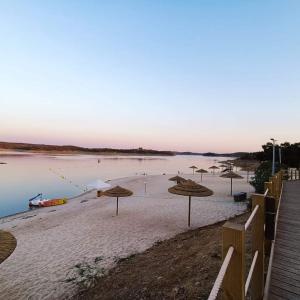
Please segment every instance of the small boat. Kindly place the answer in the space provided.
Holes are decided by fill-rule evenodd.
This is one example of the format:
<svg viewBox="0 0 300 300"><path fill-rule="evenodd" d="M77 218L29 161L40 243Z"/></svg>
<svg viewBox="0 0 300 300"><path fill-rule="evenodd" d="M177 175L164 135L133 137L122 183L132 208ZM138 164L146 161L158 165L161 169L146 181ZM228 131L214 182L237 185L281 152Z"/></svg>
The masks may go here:
<svg viewBox="0 0 300 300"><path fill-rule="evenodd" d="M67 198L46 199L44 199L42 198L42 194L41 193L30 199L29 200L29 207L46 207L60 205L67 203Z"/></svg>
<svg viewBox="0 0 300 300"><path fill-rule="evenodd" d="M56 199L41 200L43 201L40 203L41 208L42 207L46 207L60 205L67 203L67 198L58 198Z"/></svg>

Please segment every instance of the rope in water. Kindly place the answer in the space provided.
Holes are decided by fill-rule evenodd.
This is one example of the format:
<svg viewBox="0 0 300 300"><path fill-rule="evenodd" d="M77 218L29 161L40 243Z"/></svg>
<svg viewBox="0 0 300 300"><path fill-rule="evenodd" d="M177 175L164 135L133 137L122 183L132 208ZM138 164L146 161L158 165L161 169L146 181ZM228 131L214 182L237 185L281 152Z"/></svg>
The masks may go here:
<svg viewBox="0 0 300 300"><path fill-rule="evenodd" d="M56 175L63 180L64 180L73 186L84 192L86 192L88 190L87 186L81 186L72 182L72 180L68 179L66 176L59 173L53 169L51 168L49 168L49 171Z"/></svg>

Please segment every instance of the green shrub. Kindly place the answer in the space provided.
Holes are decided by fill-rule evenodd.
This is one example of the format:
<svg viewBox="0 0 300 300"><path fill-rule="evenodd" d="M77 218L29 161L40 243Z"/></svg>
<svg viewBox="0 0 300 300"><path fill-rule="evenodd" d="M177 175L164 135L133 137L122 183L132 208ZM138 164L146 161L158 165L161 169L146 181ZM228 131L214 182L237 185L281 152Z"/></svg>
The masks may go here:
<svg viewBox="0 0 300 300"><path fill-rule="evenodd" d="M250 183L255 189L256 193L264 193L264 182L268 182L270 177L272 176L272 162L266 161L264 163L263 161L257 169L256 169L254 178L250 181ZM276 173L279 169L279 165L277 164L275 164L275 171Z"/></svg>

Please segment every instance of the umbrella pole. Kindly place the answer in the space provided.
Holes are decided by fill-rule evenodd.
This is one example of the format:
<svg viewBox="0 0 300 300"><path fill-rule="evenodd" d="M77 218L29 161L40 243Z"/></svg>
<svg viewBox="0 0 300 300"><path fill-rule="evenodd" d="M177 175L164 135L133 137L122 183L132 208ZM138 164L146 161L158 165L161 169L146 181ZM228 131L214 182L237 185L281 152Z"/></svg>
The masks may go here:
<svg viewBox="0 0 300 300"><path fill-rule="evenodd" d="M201 172L201 183L202 181L202 176L203 174Z"/></svg>
<svg viewBox="0 0 300 300"><path fill-rule="evenodd" d="M190 227L190 218L191 204L191 196L189 196L189 206L188 219L188 227Z"/></svg>
<svg viewBox="0 0 300 300"><path fill-rule="evenodd" d="M116 214L118 217L118 196L117 199L117 203Z"/></svg>
<svg viewBox="0 0 300 300"><path fill-rule="evenodd" d="M231 179L231 197L232 195L232 177Z"/></svg>

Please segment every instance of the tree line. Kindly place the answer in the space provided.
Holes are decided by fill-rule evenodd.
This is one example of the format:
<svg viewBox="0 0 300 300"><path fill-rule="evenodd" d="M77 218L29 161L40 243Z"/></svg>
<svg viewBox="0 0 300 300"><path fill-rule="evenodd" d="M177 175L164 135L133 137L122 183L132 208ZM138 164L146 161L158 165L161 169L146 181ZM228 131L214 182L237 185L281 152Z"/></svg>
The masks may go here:
<svg viewBox="0 0 300 300"><path fill-rule="evenodd" d="M300 166L300 142L294 143L292 144L288 142L285 142L275 146L275 161L278 162L280 161L279 156L280 156L280 152L281 150L281 162L284 166L292 168L299 168ZM272 161L273 155L273 144L270 142L263 145L262 146L262 151L255 152L251 153L243 154L241 158L244 159L254 159L262 162L265 161Z"/></svg>

